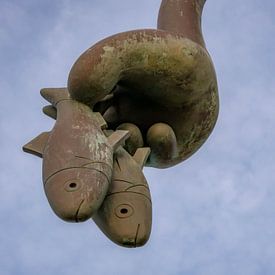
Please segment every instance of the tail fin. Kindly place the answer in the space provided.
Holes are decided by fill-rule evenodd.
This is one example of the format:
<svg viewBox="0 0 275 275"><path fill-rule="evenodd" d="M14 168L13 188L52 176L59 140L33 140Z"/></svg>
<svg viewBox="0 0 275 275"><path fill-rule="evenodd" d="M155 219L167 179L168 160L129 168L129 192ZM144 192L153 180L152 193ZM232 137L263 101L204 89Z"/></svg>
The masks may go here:
<svg viewBox="0 0 275 275"><path fill-rule="evenodd" d="M66 100L70 99L70 94L69 96L68 89L66 88L42 88L40 92L41 96L49 102L55 107L59 101Z"/></svg>
<svg viewBox="0 0 275 275"><path fill-rule="evenodd" d="M51 105L46 105L48 106L43 107L43 113L52 118L56 120L57 116L57 111L55 107Z"/></svg>
<svg viewBox="0 0 275 275"><path fill-rule="evenodd" d="M148 158L150 154L151 150L149 147L145 147L141 148L138 148L135 153L133 157L134 159L140 166L142 168L144 167Z"/></svg>
<svg viewBox="0 0 275 275"><path fill-rule="evenodd" d="M117 150L119 146L124 146L125 142L126 139L129 138L130 134L129 131L120 130L116 130L109 136L108 137L108 141L111 145L112 146L114 151L116 151Z"/></svg>

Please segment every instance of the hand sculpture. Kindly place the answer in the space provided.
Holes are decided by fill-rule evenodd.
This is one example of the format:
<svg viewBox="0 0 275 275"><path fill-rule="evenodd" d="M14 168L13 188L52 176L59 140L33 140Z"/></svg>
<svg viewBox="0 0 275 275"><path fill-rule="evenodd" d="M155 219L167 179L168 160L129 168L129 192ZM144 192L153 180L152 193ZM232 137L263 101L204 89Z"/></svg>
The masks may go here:
<svg viewBox="0 0 275 275"><path fill-rule="evenodd" d="M205 141L214 127L218 113L218 91L214 66L206 49L201 30L201 15L205 0L163 0L160 8L158 20L158 30L149 29L137 30L120 33L102 40L83 53L74 64L69 75L67 88L42 89L41 95L52 104L43 108L44 113L57 120L51 132L43 133L23 147L24 151L43 157L43 180L46 195L53 210L63 220L75 222L84 221L91 217L108 238L120 245L128 247L136 247L145 244L150 236L152 220L152 206L149 188L142 171L144 165L159 168L166 168L178 164L193 154Z"/></svg>
<svg viewBox="0 0 275 275"><path fill-rule="evenodd" d="M157 30L137 30L120 33L102 40L84 52L74 64L69 75L68 88L71 97L90 106L93 110L101 112L108 125L108 128L114 130L123 123L131 123L137 126L142 133L144 145L152 149L146 165L159 168L164 168L172 166L181 162L193 154L204 142L211 132L216 122L218 111L218 100L216 76L211 59L205 47L201 31L201 15L203 7L205 1L197 0L164 0L161 5L159 14Z"/></svg>

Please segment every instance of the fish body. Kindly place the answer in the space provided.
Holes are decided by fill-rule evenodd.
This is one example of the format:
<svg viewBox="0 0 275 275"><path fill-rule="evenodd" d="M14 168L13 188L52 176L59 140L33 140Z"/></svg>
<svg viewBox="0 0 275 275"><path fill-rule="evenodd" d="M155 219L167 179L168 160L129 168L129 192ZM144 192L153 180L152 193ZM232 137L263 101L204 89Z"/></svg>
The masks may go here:
<svg viewBox="0 0 275 275"><path fill-rule="evenodd" d="M114 155L113 174L110 186L106 196L101 206L93 218L95 222L107 237L114 242L122 246L129 247L136 247L144 245L148 240L150 235L152 222L152 205L150 191L146 179L143 174L142 168L150 152L150 148L141 148L137 150L136 154L132 157L124 148L120 147Z"/></svg>
<svg viewBox="0 0 275 275"><path fill-rule="evenodd" d="M89 107L70 98L66 88L59 89L42 89L41 94L45 98L56 108L57 112L56 122L51 132L44 133L28 144L24 146L25 151L39 155L43 158L43 163L42 174L45 193L50 204L54 212L62 219L68 221L77 222L84 221L91 217L101 204L106 194L112 177L113 155L116 146L125 140L127 136L127 132L123 131L114 132L108 139L101 130L107 126L101 116L97 113L92 112Z"/></svg>

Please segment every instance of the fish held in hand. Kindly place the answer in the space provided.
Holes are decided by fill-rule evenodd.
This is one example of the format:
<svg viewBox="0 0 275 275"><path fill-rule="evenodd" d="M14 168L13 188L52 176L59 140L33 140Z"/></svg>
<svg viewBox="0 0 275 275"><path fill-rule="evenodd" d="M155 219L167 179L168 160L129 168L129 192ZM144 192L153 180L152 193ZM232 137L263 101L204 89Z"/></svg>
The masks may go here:
<svg viewBox="0 0 275 275"><path fill-rule="evenodd" d="M50 89L41 89L41 94L45 99L49 101L56 110L56 122L51 132L47 132L43 133L23 147L23 151L34 154L43 158L43 177L44 189L48 200L54 212L63 220L73 222L80 222L89 219L97 210L100 206L106 194L112 177L113 155L114 151L123 143L128 136L128 132L124 131L117 131L107 138L101 130L106 128L106 123L99 113L95 113L86 105L71 99L66 88Z"/></svg>

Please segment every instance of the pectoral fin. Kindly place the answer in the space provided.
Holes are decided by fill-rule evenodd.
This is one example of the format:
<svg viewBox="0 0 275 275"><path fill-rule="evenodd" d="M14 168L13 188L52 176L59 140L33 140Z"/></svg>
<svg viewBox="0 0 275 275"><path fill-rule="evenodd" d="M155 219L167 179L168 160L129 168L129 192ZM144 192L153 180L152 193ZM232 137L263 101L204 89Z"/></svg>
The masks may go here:
<svg viewBox="0 0 275 275"><path fill-rule="evenodd" d="M23 150L24 152L32 154L42 158L44 149L49 137L50 132L43 132L35 138L25 145L23 146Z"/></svg>
<svg viewBox="0 0 275 275"><path fill-rule="evenodd" d="M138 148L135 153L133 157L133 158L141 167L141 169L145 165L148 158L150 154L151 150L149 147L144 147L142 148Z"/></svg>
<svg viewBox="0 0 275 275"><path fill-rule="evenodd" d="M111 134L108 138L108 142L110 143L113 148L114 151L116 151L119 146L123 146L126 140L130 135L129 131L119 130L117 130Z"/></svg>
<svg viewBox="0 0 275 275"><path fill-rule="evenodd" d="M51 105L49 105L44 107L43 108L43 113L52 118L56 120L57 116L57 111L55 107Z"/></svg>

